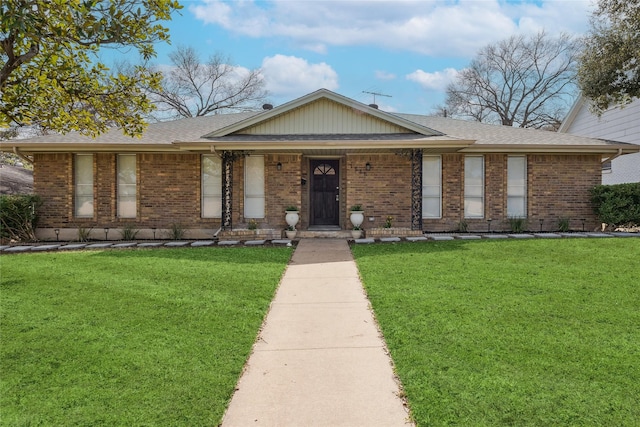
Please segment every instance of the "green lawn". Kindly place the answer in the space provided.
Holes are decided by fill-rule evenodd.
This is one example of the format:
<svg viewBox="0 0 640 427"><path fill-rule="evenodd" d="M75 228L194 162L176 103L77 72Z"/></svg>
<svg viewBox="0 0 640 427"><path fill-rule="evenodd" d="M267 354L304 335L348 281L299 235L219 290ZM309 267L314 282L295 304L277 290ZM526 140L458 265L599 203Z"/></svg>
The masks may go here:
<svg viewBox="0 0 640 427"><path fill-rule="evenodd" d="M14 426L40 425L179 426L215 426L220 422L291 252L290 248L191 248L181 249L26 254L0 257L0 328L1 333L0 424Z"/></svg>
<svg viewBox="0 0 640 427"><path fill-rule="evenodd" d="M616 239L510 240L511 241L458 241L385 245L357 245L353 249L364 283L403 384L413 416L419 426L640 426L640 239Z"/></svg>

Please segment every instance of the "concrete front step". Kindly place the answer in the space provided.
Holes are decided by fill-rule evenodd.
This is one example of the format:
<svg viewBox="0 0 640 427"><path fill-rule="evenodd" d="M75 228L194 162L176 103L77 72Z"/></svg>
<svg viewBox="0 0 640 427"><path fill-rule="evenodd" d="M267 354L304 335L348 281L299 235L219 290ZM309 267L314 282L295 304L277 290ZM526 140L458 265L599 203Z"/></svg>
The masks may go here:
<svg viewBox="0 0 640 427"><path fill-rule="evenodd" d="M296 234L296 239L307 238L337 238L341 239L352 238L351 231L349 230L298 230Z"/></svg>

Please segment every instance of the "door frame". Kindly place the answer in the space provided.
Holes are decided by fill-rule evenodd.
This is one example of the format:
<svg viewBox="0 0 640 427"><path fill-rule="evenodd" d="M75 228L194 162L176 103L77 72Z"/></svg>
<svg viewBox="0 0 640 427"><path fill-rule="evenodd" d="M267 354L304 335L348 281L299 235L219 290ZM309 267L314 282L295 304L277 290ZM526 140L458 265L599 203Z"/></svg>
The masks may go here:
<svg viewBox="0 0 640 427"><path fill-rule="evenodd" d="M314 223L314 209L313 205L314 181L314 170L320 163L327 162L337 163L335 168L337 177L338 199L336 209L336 219L334 224L327 224L324 226L334 226L341 227L342 221L342 207L343 203L342 199L343 195L343 180L341 168L342 168L342 157L338 156L334 157L330 156L314 157L307 157L308 165L308 173L307 179L309 183L307 186L307 197L309 209L309 226L323 226Z"/></svg>

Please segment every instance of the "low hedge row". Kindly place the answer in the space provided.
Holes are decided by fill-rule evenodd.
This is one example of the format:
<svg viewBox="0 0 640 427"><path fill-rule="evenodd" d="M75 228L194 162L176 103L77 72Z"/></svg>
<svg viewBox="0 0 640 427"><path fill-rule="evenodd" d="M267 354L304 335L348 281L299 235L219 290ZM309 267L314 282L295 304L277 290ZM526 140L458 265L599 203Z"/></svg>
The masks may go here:
<svg viewBox="0 0 640 427"><path fill-rule="evenodd" d="M598 185L591 190L591 198L596 213L602 222L613 225L640 224L640 183L624 183L626 184L606 185Z"/></svg>
<svg viewBox="0 0 640 427"><path fill-rule="evenodd" d="M37 212L42 202L39 196L35 195L2 195L0 198L0 237L17 241L33 241L37 240L35 234L38 218Z"/></svg>

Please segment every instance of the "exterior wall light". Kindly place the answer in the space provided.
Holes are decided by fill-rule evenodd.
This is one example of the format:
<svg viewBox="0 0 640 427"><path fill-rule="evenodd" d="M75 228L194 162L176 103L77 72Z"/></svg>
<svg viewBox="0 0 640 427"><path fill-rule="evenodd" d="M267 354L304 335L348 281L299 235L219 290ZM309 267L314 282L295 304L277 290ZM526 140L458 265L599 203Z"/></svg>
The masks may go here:
<svg viewBox="0 0 640 427"><path fill-rule="evenodd" d="M369 162L367 162L365 166L365 169L368 171L370 171L372 167L371 163Z"/></svg>
<svg viewBox="0 0 640 427"><path fill-rule="evenodd" d="M283 163L279 162L277 164L277 170L280 171L282 170L282 164Z"/></svg>

